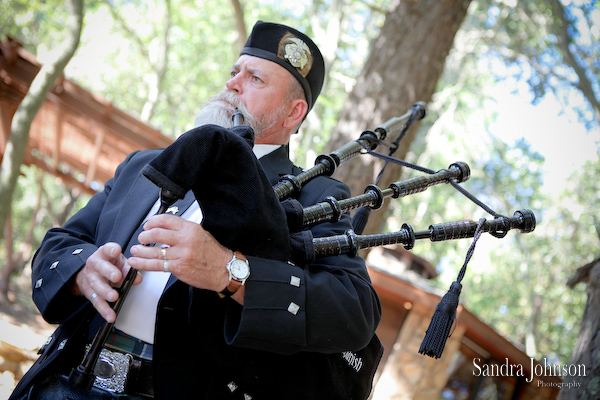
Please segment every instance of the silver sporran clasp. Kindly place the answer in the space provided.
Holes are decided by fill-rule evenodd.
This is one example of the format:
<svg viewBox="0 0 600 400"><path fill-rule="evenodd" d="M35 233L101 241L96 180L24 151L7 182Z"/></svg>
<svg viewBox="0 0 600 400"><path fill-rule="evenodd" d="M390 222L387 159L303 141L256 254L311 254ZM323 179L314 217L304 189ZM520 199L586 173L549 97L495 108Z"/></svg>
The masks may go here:
<svg viewBox="0 0 600 400"><path fill-rule="evenodd" d="M133 359L132 355L103 349L100 354L94 368L94 374L96 377L93 386L113 393L124 393L128 375Z"/></svg>

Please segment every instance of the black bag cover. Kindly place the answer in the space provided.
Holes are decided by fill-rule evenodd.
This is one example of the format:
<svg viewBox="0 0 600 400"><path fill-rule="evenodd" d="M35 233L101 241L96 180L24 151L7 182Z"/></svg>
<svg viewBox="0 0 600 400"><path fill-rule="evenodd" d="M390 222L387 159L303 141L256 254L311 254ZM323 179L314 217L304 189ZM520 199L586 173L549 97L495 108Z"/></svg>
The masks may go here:
<svg viewBox="0 0 600 400"><path fill-rule="evenodd" d="M63 375L51 375L40 383L32 386L27 394L23 399L28 400L108 400L117 398L112 393L93 387L90 390L79 388L68 382L68 378Z"/></svg>
<svg viewBox="0 0 600 400"><path fill-rule="evenodd" d="M160 188L166 189L183 197L188 190L192 190L202 209L204 217L202 225L209 232L224 246L240 251L246 255L285 261L289 260L291 251L285 213L256 157L252 151L253 143L253 130L246 125L228 129L215 125L204 125L183 134L142 170L143 174Z"/></svg>

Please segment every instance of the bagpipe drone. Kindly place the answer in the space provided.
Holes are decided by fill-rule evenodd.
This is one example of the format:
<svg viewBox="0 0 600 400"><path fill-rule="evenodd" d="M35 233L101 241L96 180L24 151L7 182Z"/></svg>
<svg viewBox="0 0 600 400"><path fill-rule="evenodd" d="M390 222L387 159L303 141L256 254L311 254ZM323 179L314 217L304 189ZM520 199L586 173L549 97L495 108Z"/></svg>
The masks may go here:
<svg viewBox="0 0 600 400"><path fill-rule="evenodd" d="M293 262L299 266L310 265L314 259L327 256L347 255L353 258L361 249L390 244L400 244L410 250L418 239L438 241L466 238L474 238L459 276L438 305L419 352L435 358L440 357L455 319L462 278L478 237L485 231L501 239L510 230L515 229L522 233L533 232L536 222L534 214L528 209L516 211L511 218L498 214L479 201L458 184L469 180L470 168L463 162L452 163L447 169L433 171L393 158L393 150L412 124L426 116L427 110L424 102L418 102L404 115L389 120L374 130L364 131L357 140L352 141L330 154L317 157L314 166L294 176L286 175L273 187L268 180L252 151L254 140L252 129L243 125L243 116L239 113L233 114L234 128L227 129L214 125L207 125L193 129L182 135L142 170L142 174L160 188L160 214L191 190L202 207L204 219L201 225L223 245L249 255ZM379 209L386 198L399 198L420 192L442 183L450 184L493 216L493 219L467 220L432 225L426 230L416 231L406 222L398 232L367 235L361 234L371 209ZM363 153L424 172L428 175L396 182L383 189L374 184L367 187L364 194L346 199L327 198L321 203L304 208L294 199L309 181L323 175L329 176L343 163ZM94 379L94 366L113 325L106 322L96 335L82 363L72 371L69 382L79 387L90 389ZM353 221L353 228L342 235L314 238L307 228L325 222L335 222L344 214L357 209ZM120 290L120 297L112 306L118 314L137 272L131 268ZM388 156L372 151L387 138L398 134ZM370 380L381 355L381 345L373 345L369 351L375 352ZM249 245L243 238L250 234L265 238L260 245Z"/></svg>

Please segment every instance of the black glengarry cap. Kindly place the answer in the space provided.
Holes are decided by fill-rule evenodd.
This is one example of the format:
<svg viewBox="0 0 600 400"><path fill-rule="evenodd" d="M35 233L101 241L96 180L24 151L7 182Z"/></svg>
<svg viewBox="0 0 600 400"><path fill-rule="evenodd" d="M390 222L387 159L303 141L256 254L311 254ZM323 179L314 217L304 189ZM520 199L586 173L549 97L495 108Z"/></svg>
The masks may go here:
<svg viewBox="0 0 600 400"><path fill-rule="evenodd" d="M325 69L323 57L317 46L309 37L293 28L280 24L258 21L255 25L244 47L240 53L265 59L276 63L288 70L300 83L304 91L309 111L311 110L321 90L323 84Z"/></svg>

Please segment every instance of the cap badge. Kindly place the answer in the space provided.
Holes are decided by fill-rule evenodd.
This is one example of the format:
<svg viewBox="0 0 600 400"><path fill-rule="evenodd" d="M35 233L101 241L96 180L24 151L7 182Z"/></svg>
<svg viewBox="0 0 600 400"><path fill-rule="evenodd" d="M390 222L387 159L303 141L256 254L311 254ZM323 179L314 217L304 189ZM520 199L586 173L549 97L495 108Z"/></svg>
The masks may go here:
<svg viewBox="0 0 600 400"><path fill-rule="evenodd" d="M288 32L282 37L279 43L279 47L278 56L286 60L305 78L312 66L312 57L311 50L305 42Z"/></svg>
<svg viewBox="0 0 600 400"><path fill-rule="evenodd" d="M292 43L285 45L285 58L295 67L301 69L305 67L308 62L308 58L310 55L310 50L306 44L302 40L295 38L290 38Z"/></svg>

